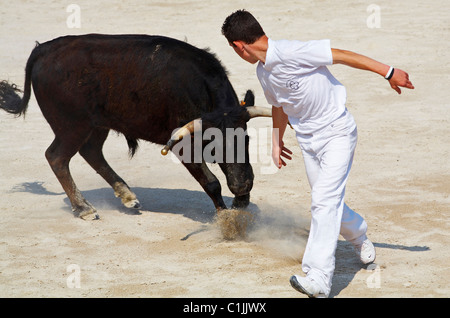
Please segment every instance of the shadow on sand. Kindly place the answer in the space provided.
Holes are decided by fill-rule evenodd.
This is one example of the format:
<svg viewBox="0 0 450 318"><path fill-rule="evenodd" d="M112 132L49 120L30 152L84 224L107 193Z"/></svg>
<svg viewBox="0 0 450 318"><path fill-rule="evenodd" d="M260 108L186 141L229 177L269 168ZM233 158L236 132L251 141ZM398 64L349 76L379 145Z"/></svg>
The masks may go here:
<svg viewBox="0 0 450 318"><path fill-rule="evenodd" d="M216 214L215 208L206 193L200 191L181 189L149 188L133 187L132 190L137 196L143 208L139 210L128 209L122 206L120 199L116 198L111 188L103 188L85 191L82 192L86 199L92 203L97 209L101 215L102 209L116 209L122 213L129 215L139 215L144 211L148 211L162 213L169 213L182 215L195 221L207 224L214 222ZM368 266L360 263L354 252L353 248L350 243L343 241L338 241L336 253L336 265L330 297L335 297L350 284L357 272L363 269L369 270L377 267L376 263ZM43 182L27 182L14 186L9 192L25 192L40 195L58 196L63 195L65 196L64 200L67 212L72 214L69 201L64 192L51 192L46 189ZM372 242L376 248L384 248L414 252L423 252L431 250L426 246L409 246L377 242ZM204 226L198 230L188 234L181 240L186 240L191 236L206 230ZM248 209L254 213L259 213L259 207L251 203ZM230 207L233 198L229 197L224 197L225 204Z"/></svg>

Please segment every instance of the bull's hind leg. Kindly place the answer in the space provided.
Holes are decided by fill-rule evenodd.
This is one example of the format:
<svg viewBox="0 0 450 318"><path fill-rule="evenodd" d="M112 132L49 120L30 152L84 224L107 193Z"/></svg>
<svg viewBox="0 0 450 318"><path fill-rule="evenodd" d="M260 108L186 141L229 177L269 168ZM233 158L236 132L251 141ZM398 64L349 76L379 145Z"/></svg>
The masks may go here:
<svg viewBox="0 0 450 318"><path fill-rule="evenodd" d="M94 216L97 219L96 210L82 195L78 189L71 175L69 168L69 163L74 154L76 153L83 142L85 138L75 137L72 134L71 138L59 136L56 136L53 142L46 151L45 155L52 169L67 195L71 203L74 214L84 219Z"/></svg>
<svg viewBox="0 0 450 318"><path fill-rule="evenodd" d="M104 178L107 183L109 183L114 190L115 195L120 198L124 206L128 208L140 208L140 204L134 193L129 188L123 179L115 173L104 158L102 150L103 145L108 135L109 131L108 129L96 129L91 134L89 138L79 151L80 155L85 159L94 170Z"/></svg>

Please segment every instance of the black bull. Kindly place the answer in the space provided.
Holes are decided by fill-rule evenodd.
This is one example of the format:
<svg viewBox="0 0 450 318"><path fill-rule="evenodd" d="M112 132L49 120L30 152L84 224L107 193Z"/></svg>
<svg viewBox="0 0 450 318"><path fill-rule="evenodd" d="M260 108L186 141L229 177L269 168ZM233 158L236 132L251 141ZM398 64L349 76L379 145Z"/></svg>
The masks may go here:
<svg viewBox="0 0 450 318"><path fill-rule="evenodd" d="M31 93L31 84L39 106L56 137L45 153L47 160L70 200L75 215L83 218L96 212L95 208L83 197L72 179L69 168L70 159L78 152L112 187L116 196L120 197L125 207L136 208L140 206L139 201L122 178L115 173L103 157L102 148L110 130L124 134L132 156L135 152L140 139L166 146L164 151L170 149L181 137L170 135L176 128L185 125L190 129L194 119L201 118L203 130L207 127L247 129L245 124L253 116L270 116L268 108L242 107L222 65L212 53L174 39L160 36L134 35L92 35L66 36L36 46L27 61L23 98L16 93L20 91L16 86L5 81L0 82L0 108L18 116L25 114ZM226 177L228 186L234 195L233 207L246 207L249 203L249 196L254 177L248 154L248 136L245 140L245 163L223 162L219 164ZM183 162L183 164L211 198L217 210L226 209L221 193L221 184L207 166L204 159L200 162ZM247 98L253 99L252 93Z"/></svg>

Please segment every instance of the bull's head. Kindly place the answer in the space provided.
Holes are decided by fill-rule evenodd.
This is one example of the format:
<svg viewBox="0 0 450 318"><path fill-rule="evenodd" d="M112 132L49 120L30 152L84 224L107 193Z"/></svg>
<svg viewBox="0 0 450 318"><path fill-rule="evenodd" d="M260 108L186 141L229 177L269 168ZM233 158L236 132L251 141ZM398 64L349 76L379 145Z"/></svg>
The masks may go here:
<svg viewBox="0 0 450 318"><path fill-rule="evenodd" d="M249 139L246 133L248 120L258 117L272 117L272 111L270 108L253 106L254 97L250 90L246 95L245 100L241 102L242 108L235 108L228 112L218 114L214 112L201 118L194 119L173 133L170 139L161 151L162 155L167 155L168 151L170 150L185 137L195 135L201 133L208 128L219 128L222 133L223 140L220 141L223 161L216 161L225 175L227 180L227 184L230 190L235 196L233 203L233 207L246 207L249 203L249 193L252 188L254 176L249 157ZM219 125L215 120L219 116L219 121L229 123L224 125ZM231 132L236 133L230 137ZM234 117L227 121L228 117Z"/></svg>

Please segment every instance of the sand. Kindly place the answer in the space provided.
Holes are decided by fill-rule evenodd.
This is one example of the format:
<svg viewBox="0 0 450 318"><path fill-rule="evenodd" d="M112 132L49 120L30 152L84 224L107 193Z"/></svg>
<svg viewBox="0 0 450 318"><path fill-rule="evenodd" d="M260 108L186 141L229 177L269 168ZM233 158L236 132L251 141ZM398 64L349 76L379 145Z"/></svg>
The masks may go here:
<svg viewBox="0 0 450 318"><path fill-rule="evenodd" d="M377 249L376 263L368 267L361 266L350 245L339 237L331 297L436 297L449 297L450 133L449 129L450 31L448 24L449 1L378 1L380 21L374 19L371 1L234 1L78 1L69 9L70 1L16 1L0 6L0 77L23 87L25 63L36 41L43 42L62 35L92 33L138 33L167 35L214 51L229 71L229 78L240 97L249 89L254 90L257 104L268 107L255 74L255 66L243 62L228 45L219 30L226 16L237 9L246 8L258 18L270 38L307 40L330 38L334 47L358 52L407 71L416 88L397 95L384 79L374 74L337 65L329 69L347 88L349 109L355 117L359 131L358 146L346 193L346 202L366 219L369 225L368 234ZM223 236L211 201L183 166L160 154L161 146L141 142L137 155L130 161L124 137L111 132L104 149L109 164L126 180L143 205L139 211L124 208L103 179L78 155L72 159L71 170L78 187L99 212L100 220L86 221L72 216L70 203L43 156L54 137L33 96L25 120L0 112L0 297L244 297L305 298L289 286L289 276L301 273L301 259L308 236L310 193L301 155L293 131L286 131L285 143L294 153L292 162L275 174L262 159L254 163L255 179L248 210L255 217L244 235L229 240ZM270 133L271 119L259 118L249 122L249 128ZM219 168L210 166L222 183L224 199L230 205L233 197ZM76 12L80 8L80 28L76 28Z"/></svg>

